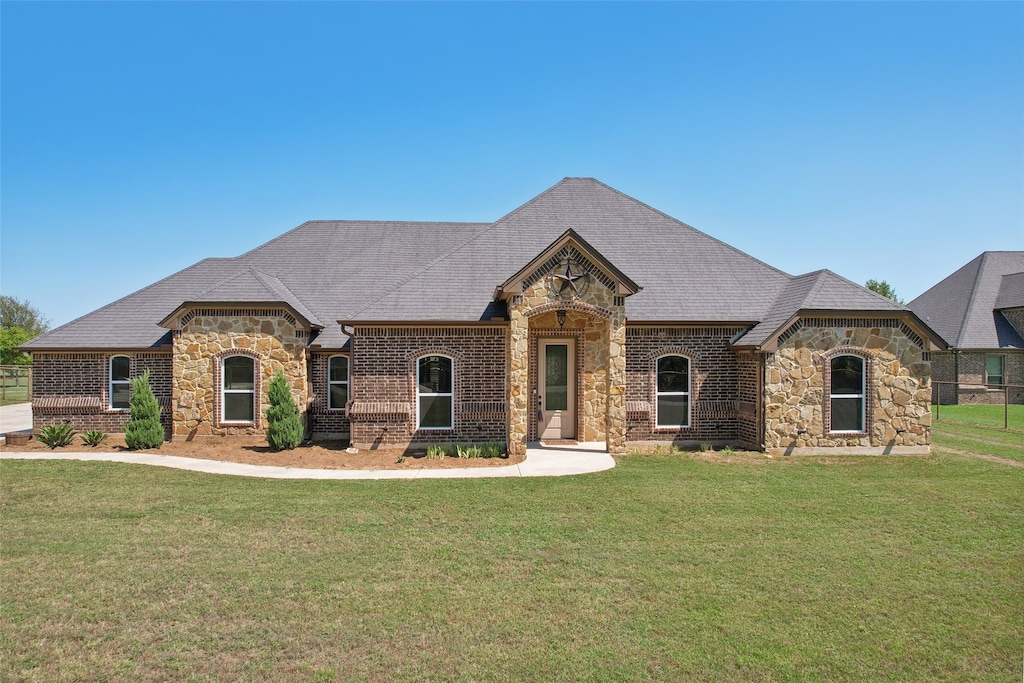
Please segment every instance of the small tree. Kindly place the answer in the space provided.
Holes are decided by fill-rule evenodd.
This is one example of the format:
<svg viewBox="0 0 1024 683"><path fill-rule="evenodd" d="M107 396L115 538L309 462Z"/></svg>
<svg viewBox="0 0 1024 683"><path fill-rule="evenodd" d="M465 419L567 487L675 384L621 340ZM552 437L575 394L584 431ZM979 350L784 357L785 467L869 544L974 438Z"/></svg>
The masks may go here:
<svg viewBox="0 0 1024 683"><path fill-rule="evenodd" d="M288 381L284 374L279 371L274 375L268 389L268 398L271 406L264 412L268 422L267 439L268 444L274 451L293 449L300 444L303 433L303 425L289 386Z"/></svg>
<svg viewBox="0 0 1024 683"><path fill-rule="evenodd" d="M866 288L874 292L892 300L900 304L906 303L898 297L893 287L886 280L878 281L873 279L869 279L866 284Z"/></svg>
<svg viewBox="0 0 1024 683"><path fill-rule="evenodd" d="M149 385L149 370L141 376L131 380L132 392L129 403L130 415L129 421L125 427L125 441L127 446L132 449L159 448L163 443L165 434L164 429L160 421L160 407Z"/></svg>

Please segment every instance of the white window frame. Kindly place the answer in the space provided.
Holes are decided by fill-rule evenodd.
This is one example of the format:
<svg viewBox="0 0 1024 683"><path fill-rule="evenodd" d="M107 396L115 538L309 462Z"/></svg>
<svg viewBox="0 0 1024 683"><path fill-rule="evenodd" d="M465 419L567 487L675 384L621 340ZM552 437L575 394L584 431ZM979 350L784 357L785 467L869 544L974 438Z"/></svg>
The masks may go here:
<svg viewBox="0 0 1024 683"><path fill-rule="evenodd" d="M654 358L654 377L655 403L654 407L655 417L655 428L660 429L690 429L692 424L692 403L690 399L692 391L692 363L690 358L680 353L666 353ZM659 368L660 360L669 357L679 357L687 362L687 391L661 391L659 387ZM677 424L660 424L660 396L687 396L687 408L686 423L681 425Z"/></svg>
<svg viewBox="0 0 1024 683"><path fill-rule="evenodd" d="M1006 375L1005 371L1006 367L1005 358L1004 354L986 354L985 359L985 384L987 388L992 389L1001 390L1005 384ZM992 375L989 374L988 362L990 358L1000 358L1000 382L991 382Z"/></svg>
<svg viewBox="0 0 1024 683"><path fill-rule="evenodd" d="M836 434L857 434L866 432L867 410L866 396L867 368L867 360L859 355L851 354L841 354L831 357L828 361L830 365L829 370L829 406L830 416L829 433ZM861 388L859 394L837 394L832 391L834 372L833 362L844 357L856 358L861 363ZM834 399L851 399L858 398L861 404L859 428L851 430L840 430L834 428Z"/></svg>
<svg viewBox="0 0 1024 683"><path fill-rule="evenodd" d="M416 360L414 381L416 388L416 423L418 431L450 431L454 429L456 372L456 360L451 356L440 353L429 353L421 356ZM451 393L434 393L420 392L420 365L424 360L434 357L444 358L450 361L451 367ZM420 413L421 397L442 397L447 396L451 398L451 406L448 426L442 426L426 427L422 426Z"/></svg>
<svg viewBox="0 0 1024 683"><path fill-rule="evenodd" d="M130 366L131 360L129 356L123 354L119 354L111 357L108 364L108 374L109 384L108 389L109 393L108 400L108 406L110 410L124 411L130 409L130 405L124 407L114 406L114 389L115 385L127 385L129 389L129 396L131 387L130 374L131 373ZM128 360L129 366L128 378L124 380L114 380L113 363L117 358L124 358Z"/></svg>
<svg viewBox="0 0 1024 683"><path fill-rule="evenodd" d="M327 400L328 410L344 410L346 406L336 406L332 405L332 386L337 385L345 385L346 389L346 395L351 398L350 391L351 360L349 356L338 354L329 357L327 367ZM346 377L344 381L331 379L331 365L334 360L340 358L346 360Z"/></svg>
<svg viewBox="0 0 1024 683"><path fill-rule="evenodd" d="M256 411L256 381L257 363L256 359L251 356L243 354L236 354L227 356L221 358L221 423L226 424L255 424L258 418ZM253 389L232 389L230 390L226 388L226 364L228 360L234 358L244 358L252 363L253 371ZM253 420L231 420L226 417L226 394L248 394L252 396L253 416Z"/></svg>

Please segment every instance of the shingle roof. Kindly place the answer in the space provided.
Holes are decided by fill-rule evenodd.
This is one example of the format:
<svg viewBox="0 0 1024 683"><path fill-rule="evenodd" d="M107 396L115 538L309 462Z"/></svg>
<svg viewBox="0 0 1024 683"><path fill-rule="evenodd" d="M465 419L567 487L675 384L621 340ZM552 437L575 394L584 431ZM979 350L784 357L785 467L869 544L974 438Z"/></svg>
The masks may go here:
<svg viewBox="0 0 1024 683"><path fill-rule="evenodd" d="M813 311L830 310L841 312L901 313L907 311L905 307L887 298L860 286L828 270L820 270L792 278L783 290L759 324L737 340L737 345L762 346L775 335L782 332L782 328L801 311Z"/></svg>
<svg viewBox="0 0 1024 683"><path fill-rule="evenodd" d="M185 302L285 302L313 324L325 327L313 343L336 349L348 341L336 321L479 321L506 314L503 303L493 301L494 289L530 262L540 251L571 229L644 290L626 299L626 314L630 322L764 323L793 314L797 307L880 310L887 301L825 270L795 278L595 180L586 178L568 178L493 223L448 223L365 221L310 221L236 258L208 259L27 343L25 349L114 348L146 348L169 343L169 333L158 324Z"/></svg>
<svg viewBox="0 0 1024 683"><path fill-rule="evenodd" d="M969 349L1024 348L1024 340L996 309L1011 307L1014 300L1022 305L1020 277L1024 272L1024 251L988 251L981 254L909 303L908 307L924 320L954 348Z"/></svg>

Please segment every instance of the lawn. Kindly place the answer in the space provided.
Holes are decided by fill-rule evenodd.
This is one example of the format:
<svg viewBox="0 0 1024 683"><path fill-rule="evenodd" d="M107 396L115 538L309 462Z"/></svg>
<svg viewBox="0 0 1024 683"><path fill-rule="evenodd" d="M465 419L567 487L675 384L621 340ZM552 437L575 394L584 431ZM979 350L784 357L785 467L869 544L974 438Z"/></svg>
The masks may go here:
<svg viewBox="0 0 1024 683"><path fill-rule="evenodd" d="M948 422L1001 427L1008 421L1008 427L1012 429L1024 430L1024 405L1019 404L1006 406L1000 405L992 405L970 404L937 406L933 404L931 409L933 418L938 414L938 420Z"/></svg>
<svg viewBox="0 0 1024 683"><path fill-rule="evenodd" d="M932 457L778 458L741 454L710 460L687 454L624 457L613 471L570 478L337 482L267 481L107 463L0 461L1 603L0 680L504 681L1020 681L1024 635L1024 469L938 450Z"/></svg>

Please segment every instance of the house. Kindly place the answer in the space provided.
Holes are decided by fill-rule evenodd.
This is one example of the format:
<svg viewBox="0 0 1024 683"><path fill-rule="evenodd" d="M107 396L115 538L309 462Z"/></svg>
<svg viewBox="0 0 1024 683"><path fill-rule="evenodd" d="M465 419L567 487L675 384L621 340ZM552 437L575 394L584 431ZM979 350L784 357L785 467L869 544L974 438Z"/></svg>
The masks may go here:
<svg viewBox="0 0 1024 683"><path fill-rule="evenodd" d="M981 254L909 303L908 307L946 340L950 348L932 355L934 390L933 401L945 404L968 403L1024 403L1024 251L988 251Z"/></svg>
<svg viewBox="0 0 1024 683"><path fill-rule="evenodd" d="M623 453L635 445L721 443L781 453L926 453L930 443L930 354L946 345L914 312L825 270L793 277L593 179L569 177L493 223L310 221L236 258L209 258L24 345L34 355L34 427L58 421L119 432L126 421L130 379L149 369L170 438L263 433L268 380L277 370L286 373L313 439L343 438L360 447L424 448L431 443L501 441L515 454L537 440L604 442L610 453Z"/></svg>

